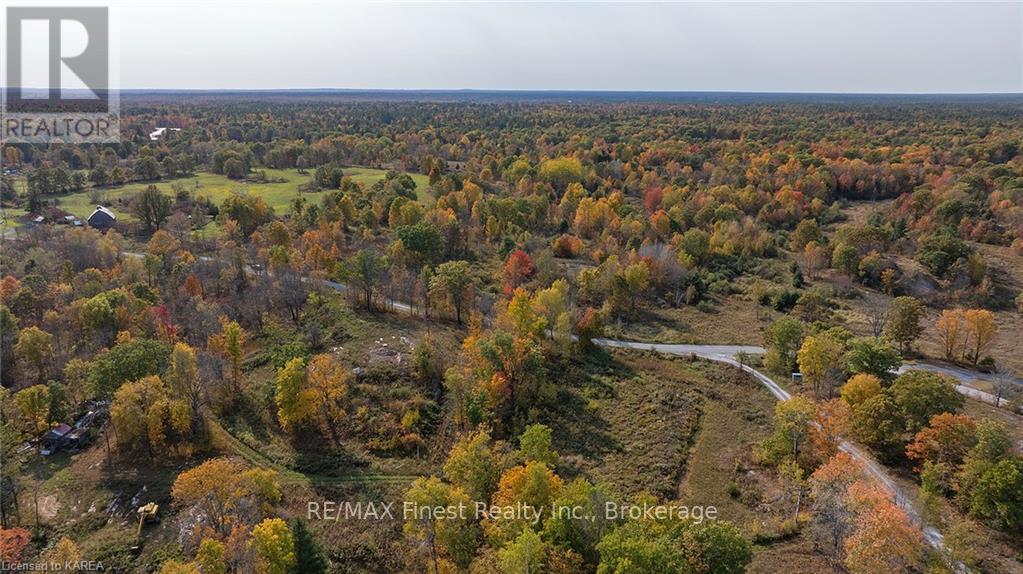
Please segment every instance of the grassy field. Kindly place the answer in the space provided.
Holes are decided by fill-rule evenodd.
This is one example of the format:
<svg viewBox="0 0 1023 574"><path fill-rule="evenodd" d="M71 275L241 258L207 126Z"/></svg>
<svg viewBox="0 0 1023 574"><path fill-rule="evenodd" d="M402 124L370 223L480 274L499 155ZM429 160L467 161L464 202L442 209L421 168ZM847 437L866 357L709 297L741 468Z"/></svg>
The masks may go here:
<svg viewBox="0 0 1023 574"><path fill-rule="evenodd" d="M563 454L564 468L558 468L567 475L584 474L626 498L645 491L665 499L718 506L724 518L741 524L751 520L755 512L728 494L728 483L745 479L737 474L737 468L750 466L751 447L766 435L775 403L773 397L752 379L727 366L645 352L616 351L592 354L585 362L557 365L559 394L554 406L540 411L540 419L554 429L555 445ZM747 486L752 490L764 486L759 482Z"/></svg>
<svg viewBox="0 0 1023 574"><path fill-rule="evenodd" d="M718 517L764 538L755 545L749 572L840 572L801 535L782 536L783 521L791 517L795 505L773 470L756 464L752 453L756 445L768 434L776 400L750 377L724 365L648 353L616 351L608 355L606 364L587 363L588 381L580 390L587 407L571 417L562 417L554 434L564 460L586 456L581 465L590 478L627 497L645 491L690 507L716 507ZM567 393L558 400L568 405L576 401Z"/></svg>
<svg viewBox="0 0 1023 574"><path fill-rule="evenodd" d="M627 499L645 492L666 499L674 499L699 415L697 397L689 388L689 380L665 377L645 364L635 365L643 356L634 353L616 352L606 357L606 363L595 356L583 366L585 373L580 386L571 383L561 386L556 409L545 423L552 427L559 451L582 472L595 481L608 485L613 493Z"/></svg>
<svg viewBox="0 0 1023 574"><path fill-rule="evenodd" d="M754 558L747 570L747 574L773 574L779 572L813 572L817 574L839 574L847 571L841 565L832 563L820 553L814 550L811 542L801 536L791 540L781 542L767 546L756 546L754 553Z"/></svg>
<svg viewBox="0 0 1023 574"><path fill-rule="evenodd" d="M5 228L9 227L13 228L22 225L18 219L27 213L26 210L19 208L3 208L0 217L0 228Z"/></svg>
<svg viewBox="0 0 1023 574"><path fill-rule="evenodd" d="M783 316L769 307L759 305L738 295L720 299L718 304L708 306L703 309L688 305L677 308L650 307L639 310L626 318L613 321L606 328L606 336L646 342L689 344L728 344L763 345L763 332L776 318Z"/></svg>
<svg viewBox="0 0 1023 574"><path fill-rule="evenodd" d="M312 179L312 170L301 174L296 170L265 169L268 179L282 181L270 183L254 183L232 180L222 175L201 172L192 177L156 182L157 187L166 193L172 193L172 184L179 184L197 196L205 196L219 204L233 192L244 192L261 196L279 214L289 213L292 201L299 195L299 187ZM120 187L97 190L89 189L71 194L55 196L51 198L61 208L81 218L89 217L95 207L91 196L95 191L102 195L103 201L111 205L121 219L133 222L134 216L126 212L125 201L150 184L139 182ZM366 187L385 177L386 170L361 167L344 168L345 174ZM417 192L420 200L428 203L433 200L427 192L428 178L420 174L410 174L417 185ZM301 194L311 202L318 202L326 190ZM13 219L25 213L23 209L5 209L7 219Z"/></svg>

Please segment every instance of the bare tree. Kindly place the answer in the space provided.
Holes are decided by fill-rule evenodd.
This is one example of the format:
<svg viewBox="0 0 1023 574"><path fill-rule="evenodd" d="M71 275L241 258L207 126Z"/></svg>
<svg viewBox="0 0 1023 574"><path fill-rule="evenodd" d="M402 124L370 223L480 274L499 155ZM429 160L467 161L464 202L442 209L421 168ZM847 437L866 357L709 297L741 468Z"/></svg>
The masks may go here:
<svg viewBox="0 0 1023 574"><path fill-rule="evenodd" d="M1023 383L1016 378L1013 373L1003 366L998 368L993 374L992 385L992 393L995 397L995 405L1000 407L1004 403L1008 403L1018 396L1023 387Z"/></svg>
<svg viewBox="0 0 1023 574"><path fill-rule="evenodd" d="M651 259L654 263L652 267L651 283L668 298L673 307L679 307L684 303L687 289L690 284L687 280L689 272L679 264L676 255L665 243L642 245L637 253L642 257Z"/></svg>
<svg viewBox="0 0 1023 574"><path fill-rule="evenodd" d="M285 309L293 322L299 325L301 312L308 299L310 288L310 284L291 268L277 270L273 275L272 286L273 300L276 305Z"/></svg>
<svg viewBox="0 0 1023 574"><path fill-rule="evenodd" d="M888 306L879 298L868 299L867 310L868 323L875 339L880 337L888 321Z"/></svg>

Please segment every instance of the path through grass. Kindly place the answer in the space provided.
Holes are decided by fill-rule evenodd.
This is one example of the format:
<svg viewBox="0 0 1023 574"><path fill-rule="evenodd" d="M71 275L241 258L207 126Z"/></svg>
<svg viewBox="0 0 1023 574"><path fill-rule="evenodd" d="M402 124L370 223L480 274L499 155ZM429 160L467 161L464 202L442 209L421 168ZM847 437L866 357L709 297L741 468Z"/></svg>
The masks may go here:
<svg viewBox="0 0 1023 574"><path fill-rule="evenodd" d="M254 466L273 470L278 473L278 480L284 484L327 484L350 483L392 482L410 482L420 477L416 475L381 474L367 473L353 473L335 476L302 473L278 464L262 453L246 444L234 436L218 422L212 419L208 421L208 426L214 446L221 450L241 457Z"/></svg>

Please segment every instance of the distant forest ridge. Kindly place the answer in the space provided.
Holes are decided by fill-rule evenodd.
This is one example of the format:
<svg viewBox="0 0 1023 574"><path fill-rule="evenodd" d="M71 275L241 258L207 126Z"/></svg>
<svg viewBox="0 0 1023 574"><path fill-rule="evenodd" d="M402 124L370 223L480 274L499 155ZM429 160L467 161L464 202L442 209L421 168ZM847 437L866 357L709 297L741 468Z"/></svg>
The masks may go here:
<svg viewBox="0 0 1023 574"><path fill-rule="evenodd" d="M230 101L254 99L280 101L409 101L503 103L507 102L572 103L611 103L744 104L774 104L797 103L826 104L1023 104L1023 93L967 94L821 93L791 92L665 91L497 90L346 89L325 88L316 89L126 89L118 92L122 100L143 102L176 100L180 98Z"/></svg>

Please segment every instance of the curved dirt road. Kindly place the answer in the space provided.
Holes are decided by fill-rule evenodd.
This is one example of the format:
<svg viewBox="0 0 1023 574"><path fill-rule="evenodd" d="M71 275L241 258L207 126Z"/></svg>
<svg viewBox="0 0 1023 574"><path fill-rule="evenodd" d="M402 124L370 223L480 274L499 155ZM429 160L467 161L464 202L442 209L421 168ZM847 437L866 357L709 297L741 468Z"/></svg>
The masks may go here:
<svg viewBox="0 0 1023 574"><path fill-rule="evenodd" d="M659 344L633 342L610 339L595 339L594 343L605 347L644 350L683 356L694 355L705 359L729 364L740 368L750 374L780 401L788 400L792 396L765 374L747 365L739 363L735 358L737 353L762 354L764 349L752 346ZM940 550L944 548L943 535L935 528L927 524L922 518L911 500L882 466L866 451L847 441L842 441L839 448L861 463L869 475L880 482L885 488L891 492L896 502L920 528L927 542L933 547Z"/></svg>
<svg viewBox="0 0 1023 574"><path fill-rule="evenodd" d="M597 339L593 342L603 346L655 351L679 355L694 355L713 360L724 358L734 359L738 353L742 352L752 355L762 355L767 351L760 346L738 345L724 345L670 344L648 343L607 339ZM922 370L946 375L958 381L956 390L965 396L994 405L996 401L996 396L967 385L976 380L990 382L995 380L993 375L968 370L956 367L924 362L902 364L896 372L901 373L912 370ZM1023 386L1023 379L1012 378L1015 384ZM785 400L773 389L772 393L781 400ZM1009 403L1005 399L1001 399L998 406Z"/></svg>

